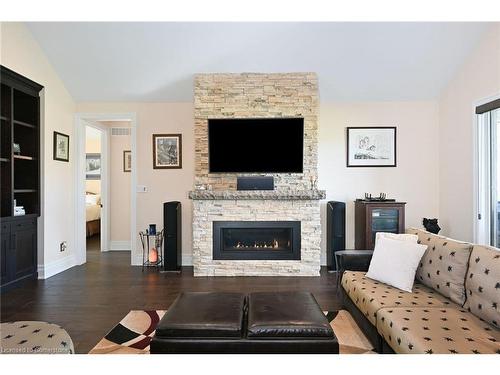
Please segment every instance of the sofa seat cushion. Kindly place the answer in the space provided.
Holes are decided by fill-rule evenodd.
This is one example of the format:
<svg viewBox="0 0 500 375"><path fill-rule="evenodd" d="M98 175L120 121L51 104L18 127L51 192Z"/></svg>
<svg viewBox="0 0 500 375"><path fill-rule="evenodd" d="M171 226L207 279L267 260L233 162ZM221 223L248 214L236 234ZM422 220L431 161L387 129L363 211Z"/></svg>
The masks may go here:
<svg viewBox="0 0 500 375"><path fill-rule="evenodd" d="M473 246L470 243L462 242L430 233L419 229L408 229L407 231L412 234L417 234L419 243L427 245L428 247L421 260L417 269L416 278L419 282L429 287L458 304L463 305L465 301L465 287L464 283L471 251Z"/></svg>
<svg viewBox="0 0 500 375"><path fill-rule="evenodd" d="M245 295L240 293L190 292L186 292L180 294L160 321L156 329L156 336L160 337L175 338L184 337L207 338L241 338L242 334L242 324L244 312L245 299Z"/></svg>
<svg viewBox="0 0 500 375"><path fill-rule="evenodd" d="M486 246L475 245L471 254L467 276L465 281L467 296L465 307L475 315L500 329L500 249Z"/></svg>
<svg viewBox="0 0 500 375"><path fill-rule="evenodd" d="M346 271L342 278L342 287L350 298L358 308L370 321L373 325L377 325L377 313L381 308L394 307L444 307L452 304L449 300L424 285L416 283L414 284L412 293L406 292L366 277L364 272Z"/></svg>
<svg viewBox="0 0 500 375"><path fill-rule="evenodd" d="M328 338L333 338L334 334L330 324L312 294L308 292L261 292L259 293L250 293L248 300L248 325L247 332L249 338L302 338L302 339L323 337Z"/></svg>
<svg viewBox="0 0 500 375"><path fill-rule="evenodd" d="M500 331L477 318L466 310L458 307L436 308L383 308L378 313L377 330L395 352L404 354L415 353L431 353L450 354L459 353L463 354L496 353L500 354Z"/></svg>

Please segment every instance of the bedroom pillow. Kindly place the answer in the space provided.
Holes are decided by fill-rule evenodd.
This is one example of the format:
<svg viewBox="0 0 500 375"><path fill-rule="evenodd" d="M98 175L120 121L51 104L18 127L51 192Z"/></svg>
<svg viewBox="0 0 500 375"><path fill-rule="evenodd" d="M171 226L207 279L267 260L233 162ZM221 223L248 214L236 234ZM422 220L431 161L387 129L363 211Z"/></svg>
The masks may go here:
<svg viewBox="0 0 500 375"><path fill-rule="evenodd" d="M379 281L397 288L411 293L414 282L416 271L420 261L428 246L405 241L397 240L382 237L376 243L372 259L366 277Z"/></svg>
<svg viewBox="0 0 500 375"><path fill-rule="evenodd" d="M87 194L86 197L86 205L97 205L98 203L98 196L96 195Z"/></svg>
<svg viewBox="0 0 500 375"><path fill-rule="evenodd" d="M374 242L378 242L380 238L387 238L395 240L403 241L407 241L413 243L418 243L418 235L414 234L402 233L404 234L399 234L384 232L377 232L376 235L376 241Z"/></svg>

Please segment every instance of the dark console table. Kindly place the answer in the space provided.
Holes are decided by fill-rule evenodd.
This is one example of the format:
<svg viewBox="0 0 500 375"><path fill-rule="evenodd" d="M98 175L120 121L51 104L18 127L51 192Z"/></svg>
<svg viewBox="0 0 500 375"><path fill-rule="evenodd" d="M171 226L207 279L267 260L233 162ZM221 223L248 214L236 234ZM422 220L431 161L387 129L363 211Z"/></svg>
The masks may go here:
<svg viewBox="0 0 500 375"><path fill-rule="evenodd" d="M385 201L375 201L357 200L355 203L355 249L374 249L375 243L375 237L377 232L404 233L405 229L405 202Z"/></svg>

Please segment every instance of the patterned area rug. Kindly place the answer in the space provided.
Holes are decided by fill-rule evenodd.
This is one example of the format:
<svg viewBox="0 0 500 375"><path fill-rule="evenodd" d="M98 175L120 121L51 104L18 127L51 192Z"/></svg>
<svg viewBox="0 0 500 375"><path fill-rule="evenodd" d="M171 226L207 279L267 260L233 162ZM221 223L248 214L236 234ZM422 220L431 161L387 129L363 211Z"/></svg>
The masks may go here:
<svg viewBox="0 0 500 375"><path fill-rule="evenodd" d="M165 310L148 311L136 310L131 310L88 354L149 354L149 346L151 339L154 335L155 329L158 323L165 313ZM354 354L373 353L373 347L363 334L348 312L344 310L337 311L324 312L339 341L341 354Z"/></svg>

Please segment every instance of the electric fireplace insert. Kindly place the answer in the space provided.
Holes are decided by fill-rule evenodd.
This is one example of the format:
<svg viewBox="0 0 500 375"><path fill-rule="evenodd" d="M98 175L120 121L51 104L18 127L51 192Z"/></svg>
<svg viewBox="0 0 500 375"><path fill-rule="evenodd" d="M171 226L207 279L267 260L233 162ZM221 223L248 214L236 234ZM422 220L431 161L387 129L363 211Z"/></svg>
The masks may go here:
<svg viewBox="0 0 500 375"><path fill-rule="evenodd" d="M301 234L301 221L213 221L213 260L300 260Z"/></svg>

